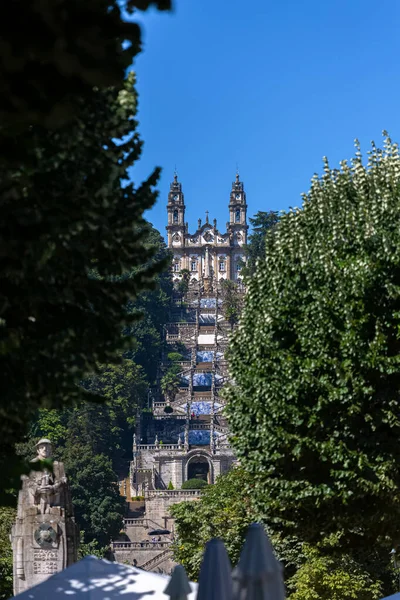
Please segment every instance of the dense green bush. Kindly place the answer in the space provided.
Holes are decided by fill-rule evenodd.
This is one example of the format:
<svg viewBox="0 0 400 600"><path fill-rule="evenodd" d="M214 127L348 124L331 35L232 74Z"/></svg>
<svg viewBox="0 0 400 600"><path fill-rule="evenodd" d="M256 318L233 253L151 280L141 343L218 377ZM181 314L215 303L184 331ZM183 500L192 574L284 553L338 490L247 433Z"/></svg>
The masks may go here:
<svg viewBox="0 0 400 600"><path fill-rule="evenodd" d="M185 490L192 489L201 489L207 486L208 485L206 481L202 479L195 478L187 480L183 483L181 489L187 489Z"/></svg>

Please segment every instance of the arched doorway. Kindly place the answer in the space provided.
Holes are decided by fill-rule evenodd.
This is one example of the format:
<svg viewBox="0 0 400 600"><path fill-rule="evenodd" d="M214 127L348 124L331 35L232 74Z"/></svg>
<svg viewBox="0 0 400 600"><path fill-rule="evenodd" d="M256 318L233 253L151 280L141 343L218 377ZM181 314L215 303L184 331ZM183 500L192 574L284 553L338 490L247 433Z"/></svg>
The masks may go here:
<svg viewBox="0 0 400 600"><path fill-rule="evenodd" d="M210 465L208 460L205 456L199 455L194 455L190 460L188 464L187 477L188 480L193 479L202 479L208 483L210 483L211 478L210 475Z"/></svg>

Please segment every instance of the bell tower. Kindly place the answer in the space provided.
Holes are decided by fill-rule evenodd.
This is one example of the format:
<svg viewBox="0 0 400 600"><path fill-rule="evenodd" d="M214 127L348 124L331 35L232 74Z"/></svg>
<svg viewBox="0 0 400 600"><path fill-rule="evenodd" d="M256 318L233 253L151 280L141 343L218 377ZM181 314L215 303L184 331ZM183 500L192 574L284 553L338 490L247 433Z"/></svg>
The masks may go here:
<svg viewBox="0 0 400 600"><path fill-rule="evenodd" d="M242 244L247 244L247 232L248 228L247 221L247 212L246 195L244 191L243 181L242 183L239 178L239 173L236 173L236 178L232 185L232 189L230 194L229 211L229 229L234 233L242 235Z"/></svg>
<svg viewBox="0 0 400 600"><path fill-rule="evenodd" d="M173 244L173 241L181 241L182 246L184 241L185 227L185 210L184 195L182 191L182 186L178 179L177 173L175 172L173 181L170 185L170 191L168 195L167 214L168 212L168 225L166 226L168 237L168 247L171 248Z"/></svg>

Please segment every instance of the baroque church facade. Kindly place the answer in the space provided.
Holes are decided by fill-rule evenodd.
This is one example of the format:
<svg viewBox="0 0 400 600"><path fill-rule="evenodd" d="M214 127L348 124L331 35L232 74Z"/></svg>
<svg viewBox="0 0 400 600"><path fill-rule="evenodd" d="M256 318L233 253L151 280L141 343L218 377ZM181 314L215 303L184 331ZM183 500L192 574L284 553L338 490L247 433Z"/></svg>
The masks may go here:
<svg viewBox="0 0 400 600"><path fill-rule="evenodd" d="M192 283L201 283L203 278L213 278L215 285L226 279L241 281L240 272L244 258L244 247L247 242L247 211L246 196L243 183L239 179L238 173L232 186L228 208L229 212L229 220L226 224L226 232L220 232L215 219L210 224L207 211L205 223L199 218L197 230L193 233L189 233L189 227L185 219L185 203L181 185L175 173L174 180L170 186L167 209L168 219L167 229L168 241L168 247L173 253L173 265L174 281L178 281L182 270L190 271L190 279Z"/></svg>
<svg viewBox="0 0 400 600"><path fill-rule="evenodd" d="M188 286L185 297L177 290L172 303L169 322L164 325L165 347L159 366L159 383L152 392L151 413L143 413L138 420L133 442L133 457L128 480L121 482L121 493L127 497L128 512L125 521L125 536L112 544L116 561L134 564L144 569L167 573L173 568L171 545L174 538L174 523L169 511L170 505L187 500L197 500L201 492L195 489L181 489L187 480L203 479L210 484L214 483L217 476L226 472L237 462L229 442L228 424L224 412L224 399L221 391L228 378L225 356L232 327L224 315L224 281L236 281L238 294L242 297L244 292L240 274L244 259L244 249L247 239L247 208L244 187L237 174L232 186L228 205L229 220L223 233L218 229L215 219L211 225L207 215L204 225L199 218L197 230L191 234L185 219L185 203L181 184L175 175L168 194L167 213L167 225L168 247L173 255L172 262L173 281L177 285L185 276ZM171 365L171 356L179 356L179 382L173 394L163 394L160 382ZM164 532L156 540L148 537L151 531Z"/></svg>

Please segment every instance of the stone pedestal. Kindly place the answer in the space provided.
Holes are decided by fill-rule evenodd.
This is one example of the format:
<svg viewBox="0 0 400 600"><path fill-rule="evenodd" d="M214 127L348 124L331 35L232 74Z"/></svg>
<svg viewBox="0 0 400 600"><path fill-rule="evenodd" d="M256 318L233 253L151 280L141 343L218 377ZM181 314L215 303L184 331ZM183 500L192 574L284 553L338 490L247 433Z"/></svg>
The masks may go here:
<svg viewBox="0 0 400 600"><path fill-rule="evenodd" d="M19 494L17 518L12 530L14 594L18 594L40 583L55 573L76 562L79 539L79 532L74 519L70 493L62 463L54 462L53 467L53 474L46 470L42 471L32 471L29 477L23 476L22 481L22 488Z"/></svg>

